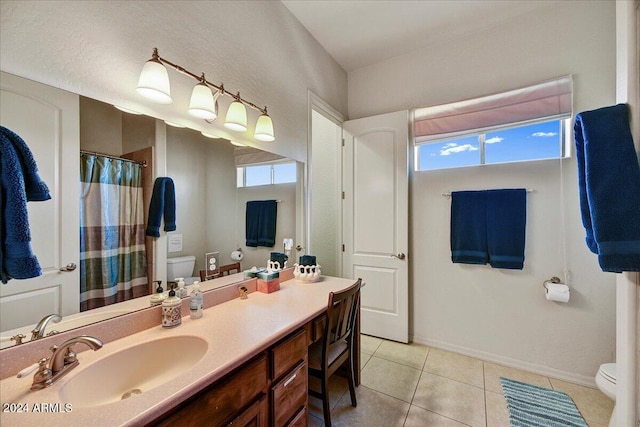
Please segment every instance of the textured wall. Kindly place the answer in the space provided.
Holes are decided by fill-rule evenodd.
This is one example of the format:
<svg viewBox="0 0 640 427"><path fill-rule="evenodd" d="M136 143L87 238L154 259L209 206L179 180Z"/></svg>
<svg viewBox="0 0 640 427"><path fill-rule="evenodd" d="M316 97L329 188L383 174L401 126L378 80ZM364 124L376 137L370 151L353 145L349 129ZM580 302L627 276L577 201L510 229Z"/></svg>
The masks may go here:
<svg viewBox="0 0 640 427"><path fill-rule="evenodd" d="M579 213L575 159L558 160L413 173L411 198L411 331L414 339L532 369L545 370L551 375L567 375L578 381L590 382L600 363L614 361L615 339L615 275L600 272L596 257L587 250ZM566 74L574 75L574 112L615 103L615 2L567 2L563 5L544 9L507 21L499 26L440 43L349 73L349 117L354 118L413 107L435 105L516 88ZM521 271L494 270L488 267L452 264L450 260L449 233L450 201L439 193L462 189L502 188L515 186L529 187L535 191L528 196L528 215L525 269ZM566 240L566 263L570 274L571 302L565 305L545 301L541 283L552 276L563 277L562 235Z"/></svg>

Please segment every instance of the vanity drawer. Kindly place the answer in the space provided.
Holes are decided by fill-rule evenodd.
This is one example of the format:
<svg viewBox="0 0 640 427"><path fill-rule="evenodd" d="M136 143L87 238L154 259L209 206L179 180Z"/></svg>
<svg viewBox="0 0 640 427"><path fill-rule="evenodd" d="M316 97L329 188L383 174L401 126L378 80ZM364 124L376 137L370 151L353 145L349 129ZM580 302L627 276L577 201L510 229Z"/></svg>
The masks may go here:
<svg viewBox="0 0 640 427"><path fill-rule="evenodd" d="M305 427L307 426L307 422L308 416L307 406L303 407L299 411L292 420L288 423L286 427Z"/></svg>
<svg viewBox="0 0 640 427"><path fill-rule="evenodd" d="M152 424L158 426L197 425L218 426L238 415L242 409L267 388L267 358L265 353L246 364L198 394L182 405L175 411Z"/></svg>
<svg viewBox="0 0 640 427"><path fill-rule="evenodd" d="M271 349L271 379L276 380L291 369L295 365L306 357L308 351L307 342L307 338L305 329L300 329L284 341L278 344Z"/></svg>
<svg viewBox="0 0 640 427"><path fill-rule="evenodd" d="M300 364L273 386L271 390L272 413L273 425L277 427L284 426L289 420L293 421L300 410L304 410L307 405L307 364L305 359Z"/></svg>

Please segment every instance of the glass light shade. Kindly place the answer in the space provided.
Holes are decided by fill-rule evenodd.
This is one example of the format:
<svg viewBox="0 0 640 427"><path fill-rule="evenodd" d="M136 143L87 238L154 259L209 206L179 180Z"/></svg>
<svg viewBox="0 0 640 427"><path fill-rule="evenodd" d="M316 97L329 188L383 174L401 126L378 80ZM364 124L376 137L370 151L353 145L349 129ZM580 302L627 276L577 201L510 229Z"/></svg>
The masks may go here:
<svg viewBox="0 0 640 427"><path fill-rule="evenodd" d="M211 90L205 83L199 83L193 87L188 113L195 117L207 120L215 120L217 117L217 107Z"/></svg>
<svg viewBox="0 0 640 427"><path fill-rule="evenodd" d="M153 59L146 62L141 72L136 91L143 96L149 99L162 104L169 104L173 102L170 93L170 84L167 69L158 61Z"/></svg>
<svg viewBox="0 0 640 427"><path fill-rule="evenodd" d="M205 132L202 131L201 134L206 137L209 138L216 139L220 139L220 136L213 134Z"/></svg>
<svg viewBox="0 0 640 427"><path fill-rule="evenodd" d="M226 117L225 121L224 126L232 130L241 132L247 130L247 118L246 107L240 102L236 100L230 104Z"/></svg>
<svg viewBox="0 0 640 427"><path fill-rule="evenodd" d="M274 133L273 124L271 119L269 115L264 113L258 117L256 125L254 136L257 140L268 142L275 141Z"/></svg>
<svg viewBox="0 0 640 427"><path fill-rule="evenodd" d="M244 144L236 141L230 140L230 143L235 146L242 147L247 146Z"/></svg>

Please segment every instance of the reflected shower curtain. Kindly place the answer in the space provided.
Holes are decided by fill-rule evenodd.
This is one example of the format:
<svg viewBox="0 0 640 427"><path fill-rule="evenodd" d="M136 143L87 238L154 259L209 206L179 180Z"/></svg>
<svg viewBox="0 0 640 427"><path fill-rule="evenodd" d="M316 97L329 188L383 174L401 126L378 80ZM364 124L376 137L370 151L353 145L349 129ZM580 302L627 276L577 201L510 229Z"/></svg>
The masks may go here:
<svg viewBox="0 0 640 427"><path fill-rule="evenodd" d="M148 294L146 267L145 234L142 173L142 166L136 163L83 153L80 161L80 310L83 311L127 300Z"/></svg>

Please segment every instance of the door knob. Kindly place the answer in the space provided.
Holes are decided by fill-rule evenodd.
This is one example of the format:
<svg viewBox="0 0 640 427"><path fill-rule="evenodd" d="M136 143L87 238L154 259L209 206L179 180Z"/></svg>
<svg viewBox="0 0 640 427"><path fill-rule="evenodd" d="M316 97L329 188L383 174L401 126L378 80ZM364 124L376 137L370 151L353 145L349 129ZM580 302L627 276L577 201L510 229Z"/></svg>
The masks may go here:
<svg viewBox="0 0 640 427"><path fill-rule="evenodd" d="M304 248L300 245L298 245L295 247L296 251L302 251Z"/></svg>
<svg viewBox="0 0 640 427"><path fill-rule="evenodd" d="M401 260L403 260L407 257L406 256L405 254L401 252L401 253L396 254L398 255L393 254L390 256Z"/></svg>
<svg viewBox="0 0 640 427"><path fill-rule="evenodd" d="M65 266L66 267L60 268L61 273L62 272L69 272L74 271L77 267L78 266L74 263L70 263Z"/></svg>

